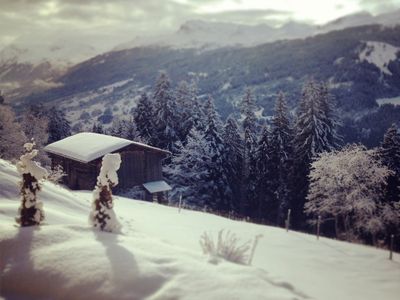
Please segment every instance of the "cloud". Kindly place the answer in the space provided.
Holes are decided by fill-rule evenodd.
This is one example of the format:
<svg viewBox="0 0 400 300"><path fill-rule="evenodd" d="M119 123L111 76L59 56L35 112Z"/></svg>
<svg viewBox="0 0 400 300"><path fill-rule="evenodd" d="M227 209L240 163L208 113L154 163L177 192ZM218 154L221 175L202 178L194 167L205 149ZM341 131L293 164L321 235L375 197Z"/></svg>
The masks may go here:
<svg viewBox="0 0 400 300"><path fill-rule="evenodd" d="M282 11L267 9L263 10L237 10L222 12L213 13L205 14L200 14L199 16L210 21L229 22L249 24L270 23L271 25L275 25L275 23L281 23L288 20L292 15L292 13L288 11ZM281 22L278 20L282 20Z"/></svg>
<svg viewBox="0 0 400 300"><path fill-rule="evenodd" d="M400 9L400 0L378 0L380 1L374 0L359 0L359 5L365 10L371 13L376 14L387 12L388 12L394 9Z"/></svg>
<svg viewBox="0 0 400 300"><path fill-rule="evenodd" d="M10 42L25 39L38 40L46 38L64 37L73 40L83 40L88 41L104 48L112 48L116 44L131 40L136 36L145 35L152 35L175 30L184 22L192 19L249 24L265 23L275 25L279 25L286 21L296 19L308 20L309 16L324 18L328 13L326 7L323 12L309 11L309 8L319 9L325 5L316 6L314 0L301 0L305 3L295 0L294 5L289 5L289 0L266 0L260 1L250 0L126 0L0 0L0 48ZM400 0L335 0L338 11L346 3L352 3L351 11L362 10L378 13L392 9L400 6ZM343 10L343 15L350 12Z"/></svg>

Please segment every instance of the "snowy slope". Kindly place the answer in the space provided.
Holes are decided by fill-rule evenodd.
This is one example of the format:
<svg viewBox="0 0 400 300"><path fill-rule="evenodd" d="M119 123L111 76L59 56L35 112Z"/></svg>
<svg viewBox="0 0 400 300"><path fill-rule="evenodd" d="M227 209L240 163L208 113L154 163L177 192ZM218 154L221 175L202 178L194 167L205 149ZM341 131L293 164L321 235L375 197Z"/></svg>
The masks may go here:
<svg viewBox="0 0 400 300"><path fill-rule="evenodd" d="M359 54L359 59L361 62L366 61L371 64L373 64L378 68L379 68L381 72L391 76L392 74L388 68L389 62L396 60L400 60L396 55L400 52L400 48L394 46L387 43L372 41L367 41L363 50Z"/></svg>
<svg viewBox="0 0 400 300"><path fill-rule="evenodd" d="M280 299L303 299L342 300L397 299L400 292L398 281L400 277L400 255L394 255L394 261L388 261L388 252L368 247L339 242L323 238L319 242L312 236L294 232L287 233L281 229L235 221L204 213L184 210L179 214L177 209L150 203L115 197L115 210L123 226L123 235L117 235L98 232L89 227L87 221L90 208L91 192L74 192L46 183L41 194L47 219L46 224L38 228L17 228L13 220L18 206L17 186L18 177L14 167L0 160L0 266L1 274L0 297L10 298L51 299ZM243 241L263 233L251 267L225 262L216 265L210 264L202 254L198 243L200 235L205 231L215 233L224 228L235 232Z"/></svg>

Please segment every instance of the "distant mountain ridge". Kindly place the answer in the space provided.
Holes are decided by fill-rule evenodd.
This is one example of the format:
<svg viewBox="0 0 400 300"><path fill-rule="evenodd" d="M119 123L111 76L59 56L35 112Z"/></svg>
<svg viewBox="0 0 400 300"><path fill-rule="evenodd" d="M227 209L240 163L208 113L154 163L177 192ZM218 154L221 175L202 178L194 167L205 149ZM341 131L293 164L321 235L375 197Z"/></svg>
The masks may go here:
<svg viewBox="0 0 400 300"><path fill-rule="evenodd" d="M273 27L266 24L252 25L218 22L208 22L200 20L190 20L181 25L179 29L175 32L170 34L146 37L137 37L130 42L121 44L115 47L114 50L123 50L137 47L158 46L176 48L174 49L187 48L214 49L224 47L251 47L279 40L296 39L326 33L333 30L339 30L351 27L378 24L389 26L400 24L400 9L396 11L375 16L365 12L349 15L338 19L321 26L311 25L305 23L290 21L284 24L280 27Z"/></svg>

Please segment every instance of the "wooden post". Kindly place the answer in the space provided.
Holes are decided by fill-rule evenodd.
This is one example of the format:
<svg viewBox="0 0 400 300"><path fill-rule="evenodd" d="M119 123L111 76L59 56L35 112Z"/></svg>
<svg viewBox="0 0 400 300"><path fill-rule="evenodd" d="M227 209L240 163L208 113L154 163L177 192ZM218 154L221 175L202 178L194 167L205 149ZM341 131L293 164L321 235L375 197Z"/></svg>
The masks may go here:
<svg viewBox="0 0 400 300"><path fill-rule="evenodd" d="M319 240L320 234L320 229L321 217L319 214L317 221L317 240Z"/></svg>
<svg viewBox="0 0 400 300"><path fill-rule="evenodd" d="M180 193L179 200L179 208L178 212L180 213L182 204L182 193Z"/></svg>
<svg viewBox="0 0 400 300"><path fill-rule="evenodd" d="M393 255L394 239L394 234L391 234L390 239L390 247L389 260L392 260L393 259Z"/></svg>
<svg viewBox="0 0 400 300"><path fill-rule="evenodd" d="M288 212L286 222L285 220L286 226L286 230L288 233L290 225L290 221L291 209L288 209Z"/></svg>

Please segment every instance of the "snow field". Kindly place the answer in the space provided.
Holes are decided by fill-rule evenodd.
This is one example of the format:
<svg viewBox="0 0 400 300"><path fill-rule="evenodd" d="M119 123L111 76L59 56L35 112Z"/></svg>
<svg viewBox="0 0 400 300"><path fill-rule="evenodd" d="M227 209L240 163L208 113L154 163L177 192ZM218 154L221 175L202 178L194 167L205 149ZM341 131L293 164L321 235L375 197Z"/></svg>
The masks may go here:
<svg viewBox="0 0 400 300"><path fill-rule="evenodd" d="M389 63L397 59L397 54L400 50L400 48L391 45L387 43L372 41L367 41L365 47L359 54L359 58L360 62L366 61L369 63L373 64L378 68L379 68L382 73L389 75L393 75L388 68Z"/></svg>
<svg viewBox="0 0 400 300"><path fill-rule="evenodd" d="M19 203L17 183L19 177L14 166L0 160L0 297L8 298L53 299L284 299L367 299L399 299L400 257L396 253L393 261L388 261L388 251L321 238L318 242L314 236L295 232L286 233L284 229L264 226L236 221L200 212L182 210L180 214L176 208L114 196L114 209L122 226L122 234L118 235L93 230L88 224L92 192L73 192L49 183L44 184L38 200L43 201L46 218L44 226L22 228L16 227L14 219ZM262 233L251 267L225 262L216 265L208 263L208 257L202 256L199 244L200 235L206 230L215 236L220 229L230 230L244 242Z"/></svg>

